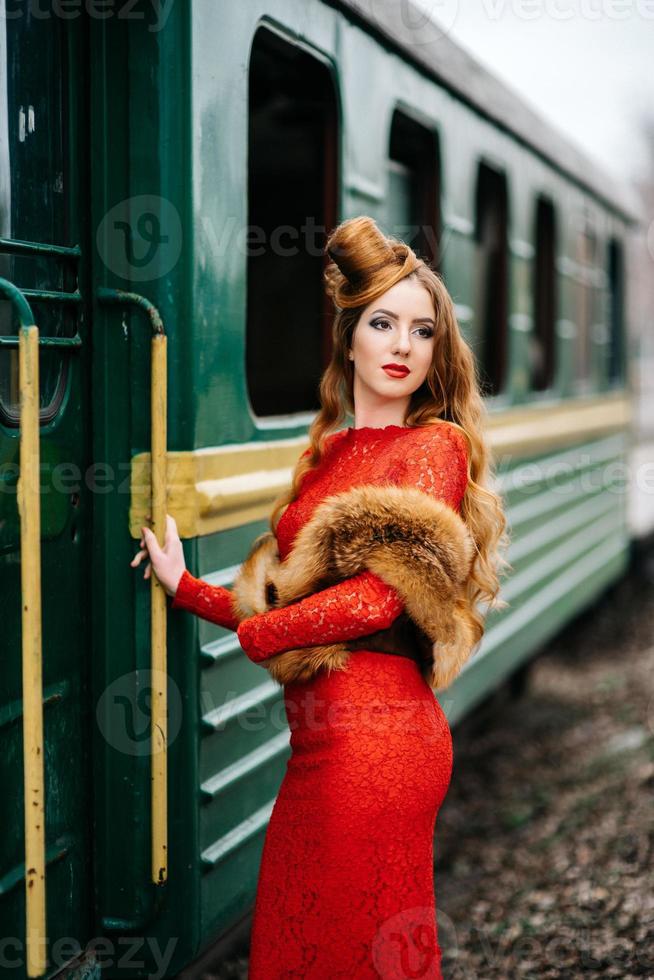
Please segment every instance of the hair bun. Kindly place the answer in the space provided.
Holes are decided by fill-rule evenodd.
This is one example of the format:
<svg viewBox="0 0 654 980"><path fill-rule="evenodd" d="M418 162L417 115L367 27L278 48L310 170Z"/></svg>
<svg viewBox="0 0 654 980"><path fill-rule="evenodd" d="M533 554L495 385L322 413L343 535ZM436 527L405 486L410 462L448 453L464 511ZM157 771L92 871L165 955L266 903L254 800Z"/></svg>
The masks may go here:
<svg viewBox="0 0 654 980"><path fill-rule="evenodd" d="M330 259L324 274L327 293L339 309L365 305L415 269L422 262L407 244L382 233L374 219L368 216L358 216L344 221L330 233L324 250Z"/></svg>

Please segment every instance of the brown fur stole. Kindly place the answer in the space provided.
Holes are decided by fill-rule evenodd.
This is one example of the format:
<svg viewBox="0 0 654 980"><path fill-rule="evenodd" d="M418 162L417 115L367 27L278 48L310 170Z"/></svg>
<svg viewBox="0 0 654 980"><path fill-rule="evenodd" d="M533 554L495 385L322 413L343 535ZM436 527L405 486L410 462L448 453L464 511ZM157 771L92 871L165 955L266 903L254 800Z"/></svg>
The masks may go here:
<svg viewBox="0 0 654 980"><path fill-rule="evenodd" d="M405 629L408 617L424 653L422 671L433 690L445 689L458 674L480 637L464 588L475 557L475 544L462 518L448 504L414 487L362 485L326 498L314 511L311 518L300 530L286 559L280 562L276 538L269 530L258 537L239 570L233 588L235 610L241 619L295 602L332 584L370 569L396 590L405 604L405 611L388 630L371 635L378 638L397 629ZM344 669L353 649L363 645L357 641L287 650L262 662L280 684L307 679L321 669Z"/></svg>

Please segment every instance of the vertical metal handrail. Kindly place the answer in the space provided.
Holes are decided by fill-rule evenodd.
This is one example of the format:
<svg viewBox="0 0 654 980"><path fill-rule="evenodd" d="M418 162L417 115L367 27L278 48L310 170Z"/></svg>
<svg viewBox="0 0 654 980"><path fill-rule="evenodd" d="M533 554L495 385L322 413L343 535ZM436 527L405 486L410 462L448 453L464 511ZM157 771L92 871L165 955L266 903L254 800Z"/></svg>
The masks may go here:
<svg viewBox="0 0 654 980"><path fill-rule="evenodd" d="M167 687L166 592L152 569L151 578L151 788L151 876L154 884L163 884L167 878ZM162 319L155 306L142 295L117 289L99 288L97 294L99 301L118 306L134 306L148 317L153 333L151 344L151 507L152 529L160 545L164 545L167 505L167 340Z"/></svg>
<svg viewBox="0 0 654 980"><path fill-rule="evenodd" d="M39 376L39 331L26 297L11 283L0 277L0 294L10 302L19 319L20 474L17 486L17 500L20 519L22 656L24 807L27 976L34 979L46 971L46 941L45 830L42 662L40 475L39 415L40 411Z"/></svg>

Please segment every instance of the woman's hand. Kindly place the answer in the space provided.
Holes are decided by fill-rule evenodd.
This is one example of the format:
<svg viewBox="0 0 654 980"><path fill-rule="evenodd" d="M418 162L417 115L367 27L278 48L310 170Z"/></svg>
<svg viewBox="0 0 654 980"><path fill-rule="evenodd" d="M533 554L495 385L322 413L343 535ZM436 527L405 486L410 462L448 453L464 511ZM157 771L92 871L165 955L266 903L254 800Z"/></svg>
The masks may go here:
<svg viewBox="0 0 654 980"><path fill-rule="evenodd" d="M153 531L147 527L142 527L142 536L140 540L141 549L130 562L130 566L137 567L143 558L147 556L151 559L146 566L144 573L144 579L150 578L152 567L161 584L168 595L174 596L181 578L186 568L182 543L179 537L175 520L171 515L166 514L166 528L163 549L159 545Z"/></svg>

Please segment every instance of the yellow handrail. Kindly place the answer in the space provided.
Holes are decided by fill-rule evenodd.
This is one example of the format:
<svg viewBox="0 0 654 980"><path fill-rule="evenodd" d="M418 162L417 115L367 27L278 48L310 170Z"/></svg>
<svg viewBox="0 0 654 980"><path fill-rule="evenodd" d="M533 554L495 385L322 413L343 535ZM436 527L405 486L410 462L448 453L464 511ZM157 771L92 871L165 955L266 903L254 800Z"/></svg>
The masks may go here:
<svg viewBox="0 0 654 980"><path fill-rule="evenodd" d="M20 393L20 475L18 479L18 508L20 515L20 568L22 603L23 683L23 772L25 791L25 889L27 964L27 977L40 977L45 971L45 791L43 771L43 682L41 632L41 500L39 489L39 327L30 326L20 330L18 354L18 386Z"/></svg>
<svg viewBox="0 0 654 980"><path fill-rule="evenodd" d="M166 631L167 619L166 592L152 570L151 577L151 710L152 792L152 880L158 884L166 880L167 874L167 640ZM164 543L167 502L167 483L166 460L167 438L166 423L167 415L167 341L165 334L154 334L151 343L151 466L153 530L160 544Z"/></svg>
<svg viewBox="0 0 654 980"><path fill-rule="evenodd" d="M160 885L167 881L167 827L168 823L167 782L167 611L165 590L152 570L151 577L151 861L151 876L154 883ZM151 503L152 529L161 547L164 543L167 505L167 339L161 318L155 306L141 295L116 289L100 288L97 295L100 301L121 306L132 305L144 312L150 321L153 332L151 343Z"/></svg>
<svg viewBox="0 0 654 980"><path fill-rule="evenodd" d="M9 300L20 322L18 341L19 395L20 474L17 483L17 503L20 517L23 753L27 975L30 979L41 976L46 972L45 803L44 772L42 669L41 550L40 493L40 454L39 331L26 297L11 283L0 277L0 294Z"/></svg>
<svg viewBox="0 0 654 980"><path fill-rule="evenodd" d="M20 330L19 343L20 438L20 473L17 490L21 535L22 653L25 850L27 974L29 978L41 976L46 970L45 939L46 930L45 877L45 827L42 678L42 638L40 534L39 441L39 330L34 324Z"/></svg>

